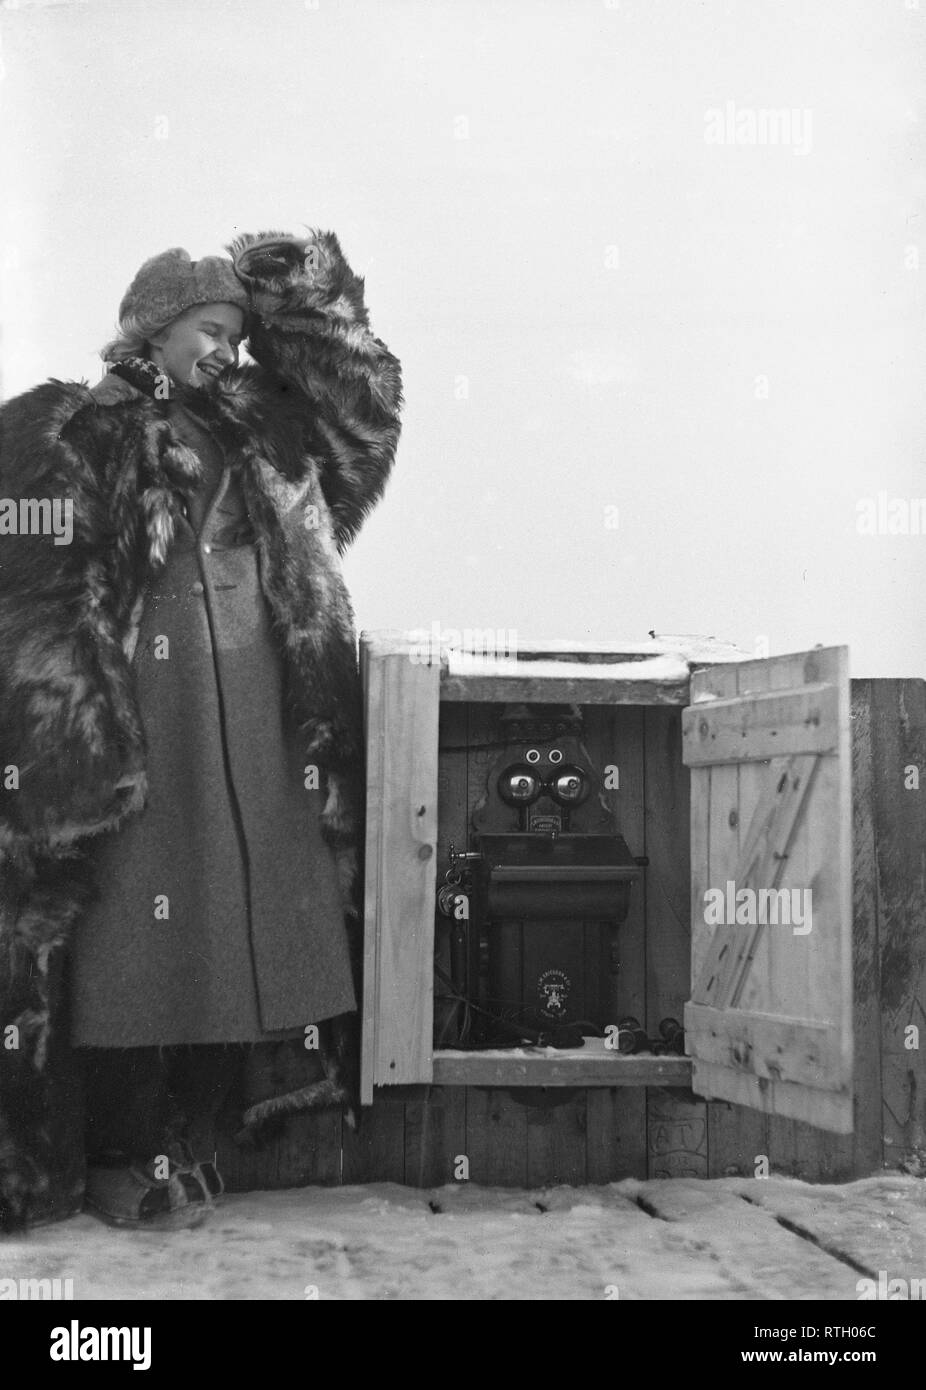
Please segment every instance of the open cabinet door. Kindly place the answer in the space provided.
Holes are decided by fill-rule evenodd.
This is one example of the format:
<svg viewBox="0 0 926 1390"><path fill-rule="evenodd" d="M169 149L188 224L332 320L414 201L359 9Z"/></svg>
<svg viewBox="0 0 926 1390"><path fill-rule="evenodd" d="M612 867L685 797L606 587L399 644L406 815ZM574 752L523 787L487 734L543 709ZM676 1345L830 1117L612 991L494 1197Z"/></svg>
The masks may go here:
<svg viewBox="0 0 926 1390"><path fill-rule="evenodd" d="M432 1076L433 1006L433 943L436 878L438 746L440 663L428 664L401 635L361 635L361 671L363 683L367 782L361 1076L361 1104L372 1104L374 1085L430 1083Z"/></svg>
<svg viewBox="0 0 926 1390"><path fill-rule="evenodd" d="M683 713L683 758L691 770L692 937L692 998L685 1008L686 1047L693 1060L693 1090L702 1096L726 1100L845 1134L853 1129L852 1055L852 924L850 702L847 649L842 647L713 667L691 674L691 704Z"/></svg>

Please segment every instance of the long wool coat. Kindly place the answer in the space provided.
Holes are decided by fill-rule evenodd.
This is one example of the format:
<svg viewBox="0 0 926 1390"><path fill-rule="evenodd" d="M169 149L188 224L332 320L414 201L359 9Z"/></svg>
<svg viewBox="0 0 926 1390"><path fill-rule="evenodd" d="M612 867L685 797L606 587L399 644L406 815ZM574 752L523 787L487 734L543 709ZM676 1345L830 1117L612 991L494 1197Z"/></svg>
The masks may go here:
<svg viewBox="0 0 926 1390"><path fill-rule="evenodd" d="M92 912L103 836L125 832L149 802L146 732L133 662L150 600L175 551L183 550L185 515L204 465L184 442L164 402L141 393L103 405L84 384L49 382L6 404L0 412L0 489L5 499L66 499L73 503L74 540L58 546L51 535L0 536L0 1229L78 1204L81 1165L62 1157L61 1133L69 1104L65 966L70 938ZM385 488L398 439L401 385L399 362L370 330L361 279L350 270L333 233L318 233L305 244L312 254L252 270L248 347L255 364L231 371L208 397L196 392L195 410L238 483L253 530L259 587L275 645L285 723L298 739L302 766L321 770L321 832L337 855L342 901L347 916L356 918L362 789L360 697L352 614L338 559ZM332 1044L323 1081L294 1092L291 1069L282 1096L266 1103L284 1110L345 1099L336 1047ZM290 1001L275 1015L271 988L265 1029L290 1018ZM233 255L277 236L265 234L236 242ZM332 1010L344 1001L342 969L330 1002Z"/></svg>
<svg viewBox="0 0 926 1390"><path fill-rule="evenodd" d="M298 1031L356 1007L335 857L321 833L322 792L310 785L298 732L283 702L281 661L260 585L258 553L236 474L191 411L175 405L167 415L177 434L196 454L207 474L177 525L165 566L148 590L131 667L148 748L146 810L94 844L99 897L75 929L71 951L71 1039L73 1044L116 1047L255 1042L283 1029ZM130 396L136 388L112 376L117 384Z"/></svg>

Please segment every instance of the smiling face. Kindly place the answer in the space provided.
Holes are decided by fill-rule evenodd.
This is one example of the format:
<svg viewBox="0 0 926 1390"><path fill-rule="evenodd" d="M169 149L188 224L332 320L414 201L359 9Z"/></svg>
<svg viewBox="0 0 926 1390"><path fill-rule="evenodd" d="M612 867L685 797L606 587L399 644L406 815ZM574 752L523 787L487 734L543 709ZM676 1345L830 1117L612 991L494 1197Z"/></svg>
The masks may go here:
<svg viewBox="0 0 926 1390"><path fill-rule="evenodd" d="M237 364L244 319L243 310L227 302L193 306L180 315L150 339L150 357L176 384L202 388L211 386L224 370Z"/></svg>

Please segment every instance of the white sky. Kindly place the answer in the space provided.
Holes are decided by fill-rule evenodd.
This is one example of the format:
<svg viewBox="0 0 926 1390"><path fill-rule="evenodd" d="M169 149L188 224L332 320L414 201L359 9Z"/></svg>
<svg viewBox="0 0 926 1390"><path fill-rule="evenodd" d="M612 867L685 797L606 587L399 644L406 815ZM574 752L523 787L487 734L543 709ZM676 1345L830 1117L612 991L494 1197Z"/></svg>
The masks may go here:
<svg viewBox="0 0 926 1390"><path fill-rule="evenodd" d="M4 0L0 92L4 396L51 376L97 378L120 298L141 260L173 244L212 254L240 229L332 227L355 268L365 275L374 329L404 361L407 406L395 477L347 563L360 627L490 628L573 639L643 638L647 632L715 634L751 650L764 638L771 653L848 642L854 676L926 675L926 535L858 535L860 499L924 499L924 146L919 124L926 69L926 0L546 0L498 2L237 0L92 0L53 4ZM790 145L706 143L706 111L809 110ZM606 527L606 507L619 508L618 529Z"/></svg>

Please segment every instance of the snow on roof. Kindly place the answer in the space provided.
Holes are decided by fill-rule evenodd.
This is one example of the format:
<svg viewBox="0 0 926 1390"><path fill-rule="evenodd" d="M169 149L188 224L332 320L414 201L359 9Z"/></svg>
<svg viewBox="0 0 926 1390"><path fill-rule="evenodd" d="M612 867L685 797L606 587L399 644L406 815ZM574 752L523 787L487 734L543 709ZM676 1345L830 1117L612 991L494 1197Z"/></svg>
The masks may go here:
<svg viewBox="0 0 926 1390"><path fill-rule="evenodd" d="M569 680L613 682L618 681L649 681L657 683L675 684L687 681L689 674L688 662L679 656L661 655L647 659L616 662L595 662L512 658L508 657L489 658L473 653L451 649L446 652L449 676L477 675L505 677L520 676Z"/></svg>
<svg viewBox="0 0 926 1390"><path fill-rule="evenodd" d="M678 675L659 676L650 664L658 657L671 657L685 664L684 680L692 664L750 660L753 654L712 636L693 634L656 634L646 640L613 638L605 640L528 636L514 630L473 629L452 630L435 623L431 628L374 630L361 632L361 641L375 652L399 651L407 647L429 651L433 662L439 653L451 662L450 669L455 675L464 662L466 671L473 672L475 661L485 662L486 673L501 662L517 664L517 674L548 675L549 671L540 667L547 657L555 668L551 674L565 677L573 674L566 659L573 655L585 678L595 673L588 668L607 663L611 668L610 679L641 679L640 664L648 662L646 678L676 680ZM628 673L616 669L624 664L638 668Z"/></svg>

